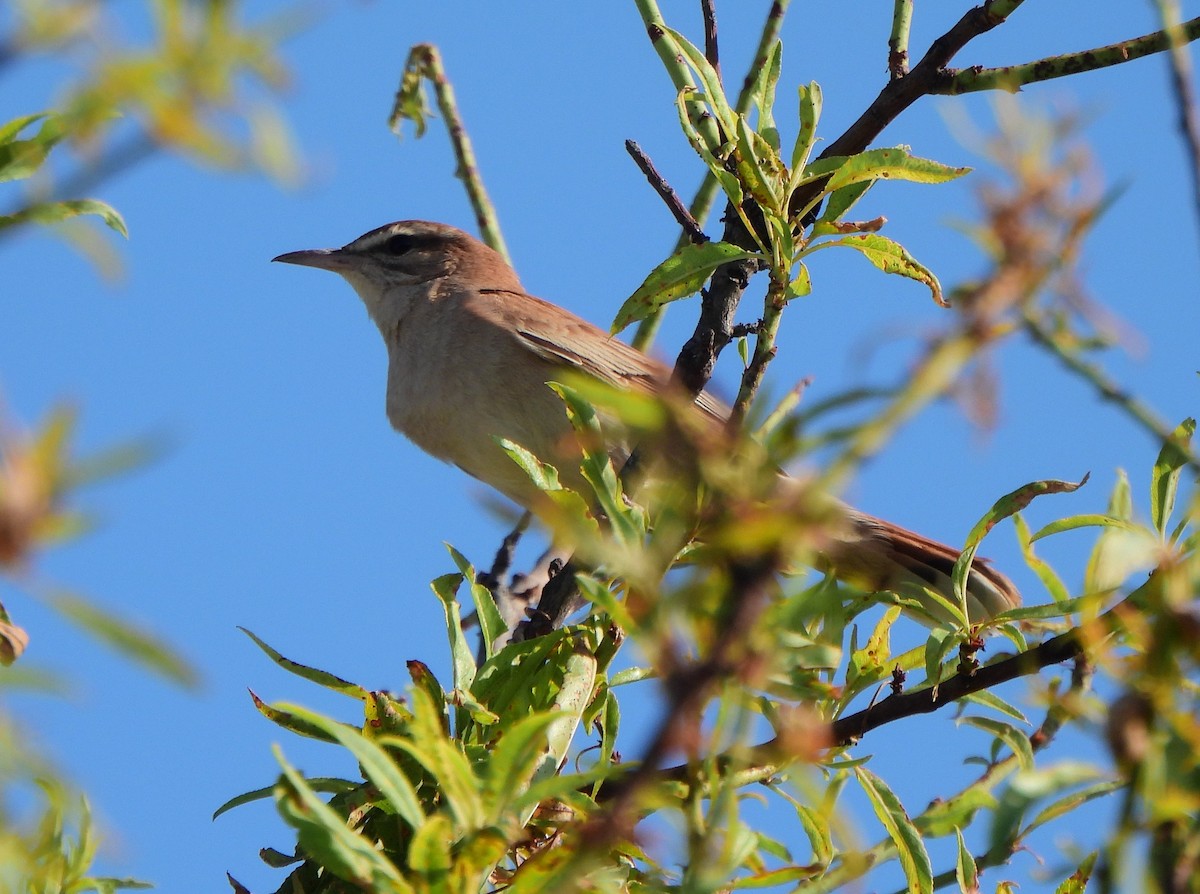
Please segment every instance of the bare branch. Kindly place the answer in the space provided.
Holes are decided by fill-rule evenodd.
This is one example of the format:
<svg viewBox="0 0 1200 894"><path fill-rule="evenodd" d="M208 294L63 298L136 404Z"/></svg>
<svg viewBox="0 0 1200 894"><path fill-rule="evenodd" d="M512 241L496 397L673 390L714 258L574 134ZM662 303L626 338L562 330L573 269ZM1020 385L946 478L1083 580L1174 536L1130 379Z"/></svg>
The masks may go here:
<svg viewBox="0 0 1200 894"><path fill-rule="evenodd" d="M699 244L710 241L687 207L683 205L682 201L676 192L658 171L650 159L634 140L625 140L625 148L683 229L689 241L695 244Z"/></svg>

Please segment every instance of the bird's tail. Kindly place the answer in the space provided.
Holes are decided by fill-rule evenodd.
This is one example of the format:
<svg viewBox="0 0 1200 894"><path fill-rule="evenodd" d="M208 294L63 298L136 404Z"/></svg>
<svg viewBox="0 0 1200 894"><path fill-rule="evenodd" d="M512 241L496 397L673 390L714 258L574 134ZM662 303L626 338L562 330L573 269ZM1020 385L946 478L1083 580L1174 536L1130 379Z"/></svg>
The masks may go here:
<svg viewBox="0 0 1200 894"><path fill-rule="evenodd" d="M825 569L850 584L871 590L885 590L918 595L927 587L954 603L952 572L961 552L957 549L853 509L847 509L847 528L836 541L827 548L824 557ZM1003 574L992 568L986 559L975 558L966 585L969 618L974 622L984 621L1021 604L1021 597L1014 584ZM925 605L935 617L944 617L946 612L930 600Z"/></svg>

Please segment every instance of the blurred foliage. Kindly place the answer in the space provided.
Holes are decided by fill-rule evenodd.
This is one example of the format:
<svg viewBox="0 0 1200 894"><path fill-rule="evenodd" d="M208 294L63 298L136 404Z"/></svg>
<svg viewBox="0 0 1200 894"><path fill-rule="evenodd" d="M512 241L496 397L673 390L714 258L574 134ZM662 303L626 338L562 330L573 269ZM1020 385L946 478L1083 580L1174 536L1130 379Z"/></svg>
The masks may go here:
<svg viewBox="0 0 1200 894"><path fill-rule="evenodd" d="M286 71L274 52L279 41L302 23L290 9L266 25L245 26L240 20L241 4L227 0L146 0L137 4L111 4L96 0L16 0L8 11L7 33L0 36L0 75L28 59L48 55L61 63L63 83L51 114L31 112L0 126L0 181L38 177L0 218L0 238L22 223L60 223L78 215L97 215L116 231L125 232L120 216L105 203L77 196L160 151L176 152L192 161L222 170L254 168L280 179L293 180L298 174L298 164L287 129L272 95L286 84ZM54 177L45 163L50 150L61 143L71 147L75 158ZM85 248L100 251L84 230L59 230ZM40 122L39 131L31 137L17 140L18 133Z"/></svg>
<svg viewBox="0 0 1200 894"><path fill-rule="evenodd" d="M0 77L39 57L49 58L61 79L46 111L31 110L0 124L0 240L32 225L49 226L107 267L111 255L78 220L92 216L123 236L128 234L121 214L102 200L80 197L157 152L166 150L219 170L255 168L281 180L296 177L297 164L286 128L271 95L286 82L286 73L275 55L276 44L297 22L287 16L265 26L247 27L240 20L241 4L227 0L146 0L140 3L107 3L102 0L13 0L0 10ZM87 483L145 463L153 453L151 444L130 444L81 461L70 454L76 413L59 408L34 430L24 431L8 418L0 418L0 596L11 606L9 589L42 599L91 636L177 684L196 686L198 674L173 648L94 602L43 580L37 571L39 553L86 530L86 517L73 505L77 489ZM30 736L0 714L0 893L53 894L149 887L135 880L90 877L97 841L86 804L28 744ZM28 645L30 637L0 602L0 665L13 665ZM35 670L0 668L0 687L46 686Z"/></svg>

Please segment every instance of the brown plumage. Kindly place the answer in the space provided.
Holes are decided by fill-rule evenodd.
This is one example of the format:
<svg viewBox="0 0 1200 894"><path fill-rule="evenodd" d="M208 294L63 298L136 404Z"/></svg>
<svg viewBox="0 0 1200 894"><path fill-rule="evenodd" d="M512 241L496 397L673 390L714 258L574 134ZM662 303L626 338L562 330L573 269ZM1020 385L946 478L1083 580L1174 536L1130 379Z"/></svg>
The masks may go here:
<svg viewBox="0 0 1200 894"><path fill-rule="evenodd" d="M554 458L571 434L560 400L544 384L571 368L621 388L658 392L670 376L667 367L564 309L525 292L515 272L499 254L455 227L422 221L401 221L373 230L340 249L291 252L275 260L336 271L356 289L383 336L389 355L387 410L392 425L428 453L452 463L528 508L536 502L536 491L526 476L496 444L495 437L508 438L544 458ZM870 589L930 588L953 600L950 576L958 550L846 506L847 525L827 551L821 563L848 582ZM976 560L967 585L970 612L976 621L1021 604L1013 583L982 560ZM718 421L728 412L719 400L704 392L695 402L704 414Z"/></svg>

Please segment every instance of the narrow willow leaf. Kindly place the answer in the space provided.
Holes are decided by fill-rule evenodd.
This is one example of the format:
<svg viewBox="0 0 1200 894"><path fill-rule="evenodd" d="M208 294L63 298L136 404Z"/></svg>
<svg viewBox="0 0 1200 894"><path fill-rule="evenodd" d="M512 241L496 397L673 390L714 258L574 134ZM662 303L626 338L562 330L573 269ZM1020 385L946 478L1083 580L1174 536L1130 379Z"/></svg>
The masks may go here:
<svg viewBox="0 0 1200 894"><path fill-rule="evenodd" d="M542 712L522 718L505 729L483 768L485 795L489 823L499 823L508 811L513 808L513 802L525 791L540 769L548 763L558 767L550 752L547 730L558 718L558 712Z"/></svg>
<svg viewBox="0 0 1200 894"><path fill-rule="evenodd" d="M759 256L729 243L719 242L708 242L701 244L687 244L655 268L619 310L610 331L615 333L647 317L666 304L697 292L716 269L724 264Z"/></svg>
<svg viewBox="0 0 1200 894"><path fill-rule="evenodd" d="M738 117L736 166L738 174L753 198L776 220L785 217L783 205L783 177L785 173L781 159L766 140L750 128L744 117Z"/></svg>
<svg viewBox="0 0 1200 894"><path fill-rule="evenodd" d="M1196 430L1196 419L1188 418L1181 423L1163 445L1153 468L1151 483L1151 515L1154 526L1164 536L1174 507L1180 474L1187 461L1187 449Z"/></svg>
<svg viewBox="0 0 1200 894"><path fill-rule="evenodd" d="M613 534L623 545L630 546L641 543L645 535L645 525L637 511L625 500L623 488L606 446L611 441L604 436L597 412L588 399L572 386L557 382L549 382L549 386L564 402L569 420L576 431L580 433L583 456L579 469L592 489Z"/></svg>
<svg viewBox="0 0 1200 894"><path fill-rule="evenodd" d="M558 715L546 734L553 763L547 770L553 773L566 759L567 753L584 711L590 702L595 690L597 664L595 656L581 643L576 643L565 663L565 672L561 687L555 698L554 705Z"/></svg>
<svg viewBox="0 0 1200 894"><path fill-rule="evenodd" d="M268 719L277 725L295 734L320 741L331 743L335 741L322 727L310 724L304 718L294 716L290 712L264 702L253 690L248 690L256 709Z"/></svg>
<svg viewBox="0 0 1200 894"><path fill-rule="evenodd" d="M1026 834L1052 821L1069 814L1085 803L1113 794L1126 788L1127 783L1123 780L1108 780L1088 786L1054 801L1042 809L1028 825L1025 830Z"/></svg>
<svg viewBox="0 0 1200 894"><path fill-rule="evenodd" d="M557 469L553 465L543 462L531 452L522 446L504 438L498 438L497 443L517 464L528 476L539 489L545 492L557 490L562 487Z"/></svg>
<svg viewBox="0 0 1200 894"><path fill-rule="evenodd" d="M979 894L979 877L976 863L967 846L960 830L956 828L958 850L957 854L955 874L962 894Z"/></svg>
<svg viewBox="0 0 1200 894"><path fill-rule="evenodd" d="M864 768L855 768L855 775L868 798L877 817L884 826L896 847L898 858L912 894L930 894L933 890L933 875L930 861L920 834L909 818L900 801L882 779Z"/></svg>
<svg viewBox="0 0 1200 894"><path fill-rule="evenodd" d="M930 632L925 649L925 670L928 683L936 687L940 683L944 673L946 660L950 653L957 649L963 640L963 636L960 630L954 630L943 627L935 627Z"/></svg>
<svg viewBox="0 0 1200 894"><path fill-rule="evenodd" d="M414 830L420 827L426 819L414 786L389 754L372 740L366 737L358 730L319 714L294 705L286 704L279 707L313 726L322 729L339 744L350 752L359 764L366 778L374 785L393 811L397 814Z"/></svg>
<svg viewBox="0 0 1200 894"><path fill-rule="evenodd" d="M0 229L10 227L29 222L47 224L56 223L82 215L98 216L109 227L124 237L128 238L128 232L122 216L111 206L99 200L87 199L78 199L44 203L31 206L13 215L0 215Z"/></svg>
<svg viewBox="0 0 1200 894"><path fill-rule="evenodd" d="M712 110L727 139L732 137L736 129L737 114L726 99L719 75L701 51L680 33L667 27L666 32L680 50L689 66L695 71L703 87L705 98Z"/></svg>
<svg viewBox="0 0 1200 894"><path fill-rule="evenodd" d="M794 178L799 179L804 173L816 139L816 129L822 110L823 99L820 86L815 82L811 82L806 86L799 86L799 128L792 152L791 165ZM792 190L796 187L793 183Z"/></svg>
<svg viewBox="0 0 1200 894"><path fill-rule="evenodd" d="M1017 759L1021 769L1030 770L1034 765L1032 746L1028 735L1010 724L989 718L974 716L961 717L959 723L975 727L989 733L1007 745Z"/></svg>
<svg viewBox="0 0 1200 894"><path fill-rule="evenodd" d="M886 273L895 274L924 283L930 290L934 301L941 306L948 307L938 279L929 269L919 262L900 244L886 237L872 233L850 235L827 243L833 245L844 245L861 253L876 267Z"/></svg>
<svg viewBox="0 0 1200 894"><path fill-rule="evenodd" d="M1008 786L1001 795L998 807L993 811L988 846L989 850L1010 849L1025 833L1021 828L1022 821L1030 806L1040 799L1058 794L1065 790L1081 784L1094 782L1103 774L1095 767L1079 762L1065 761L1043 770L1020 771L1013 776Z"/></svg>
<svg viewBox="0 0 1200 894"><path fill-rule="evenodd" d="M1002 699L990 690L982 690L975 693L971 693L964 697L964 701L971 702L989 708L1012 718L1020 723L1029 723L1028 719L1019 709Z"/></svg>
<svg viewBox="0 0 1200 894"><path fill-rule="evenodd" d="M464 580L468 583L475 608L485 651L485 657L490 657L494 653L496 641L507 632L507 625L501 615L491 592L484 586L478 583L476 571L469 561L452 546L447 543L446 547Z"/></svg>
<svg viewBox="0 0 1200 894"><path fill-rule="evenodd" d="M1090 514L1081 514L1059 519L1046 525L1031 536L1030 541L1035 542L1049 536L1066 531L1089 527L1101 527L1118 529L1133 533L1141 533L1145 530L1138 524L1123 519L1096 513Z"/></svg>
<svg viewBox="0 0 1200 894"><path fill-rule="evenodd" d="M309 786L315 791L334 794L344 794L360 787L362 783L334 777L311 777L306 779ZM211 816L214 820L235 807L272 797L274 790L274 785L246 792L232 798L221 805Z"/></svg>
<svg viewBox="0 0 1200 894"><path fill-rule="evenodd" d="M1089 480L1086 474L1078 483L1049 479L1031 482L1001 497L973 527L969 534L963 550L955 564L952 577L956 597L966 606L966 583L972 562L980 544L988 532L1000 521L1011 516L1027 507L1036 498L1046 494L1069 493L1076 491Z"/></svg>
<svg viewBox="0 0 1200 894"><path fill-rule="evenodd" d="M112 649L142 666L186 687L193 688L199 685L199 674L191 664L163 640L154 634L138 627L128 620L119 617L91 601L64 590L54 590L43 594L62 615Z"/></svg>
<svg viewBox="0 0 1200 894"><path fill-rule="evenodd" d="M1012 517L1023 559L1028 567L1032 569L1055 601L1060 603L1067 601L1070 597L1068 588L1051 565L1035 553L1030 529L1019 512Z"/></svg>
<svg viewBox="0 0 1200 894"><path fill-rule="evenodd" d="M290 673L328 689L365 702L368 697L368 691L363 687L345 680L330 673L300 664L283 656L246 628L237 627L245 634L277 665Z"/></svg>
<svg viewBox="0 0 1200 894"><path fill-rule="evenodd" d="M441 886L436 883L447 875L452 866L451 845L457 837L450 818L442 813L431 817L428 823L418 829L412 840L407 853L407 866L414 872L434 877L430 882L429 890L433 892L444 891L449 894L450 890L449 886Z"/></svg>
<svg viewBox="0 0 1200 894"><path fill-rule="evenodd" d="M951 834L961 828L968 827L978 812L994 808L997 802L994 795L986 787L989 782L981 782L970 786L958 794L946 800L936 800L930 804L922 814L914 819L914 823L927 839L943 837Z"/></svg>
<svg viewBox="0 0 1200 894"><path fill-rule="evenodd" d="M444 728L442 708L422 689L414 688L412 692L414 718L411 727L412 737L383 736L377 742L382 746L393 746L403 749L434 777L439 793L461 829L470 831L482 828L486 814L480 784L458 741L450 738Z"/></svg>
<svg viewBox="0 0 1200 894"><path fill-rule="evenodd" d="M773 115L773 109L776 93L776 88L781 69L782 43L777 40L772 46L764 63L758 70L751 91L754 103L758 109L757 131L777 154L780 148L780 139Z"/></svg>
<svg viewBox="0 0 1200 894"><path fill-rule="evenodd" d="M442 604L448 640L450 645L453 668L453 688L465 690L470 689L476 673L475 657L463 631L459 605L456 596L462 577L457 573L440 576L431 582L431 587Z"/></svg>
<svg viewBox="0 0 1200 894"><path fill-rule="evenodd" d="M831 224L841 219L866 193L874 183L874 181L865 181L847 186L836 190L829 195L819 223Z"/></svg>
<svg viewBox="0 0 1200 894"><path fill-rule="evenodd" d="M301 774L288 764L279 748L275 747L275 755L283 770L284 779L275 789L276 804L281 816L297 830L299 843L304 852L336 876L367 890L394 892L405 894L413 890L403 878L399 870L366 839L347 827L345 819L326 804L308 784Z"/></svg>
<svg viewBox="0 0 1200 894"><path fill-rule="evenodd" d="M736 176L726 169L723 162L714 154L722 149L718 146L710 147L708 142L693 123L691 116L695 93L694 88L684 88L679 93L676 100L677 111L681 128L690 144L703 161L720 184L727 197L736 205L740 205L743 200L741 185Z"/></svg>

